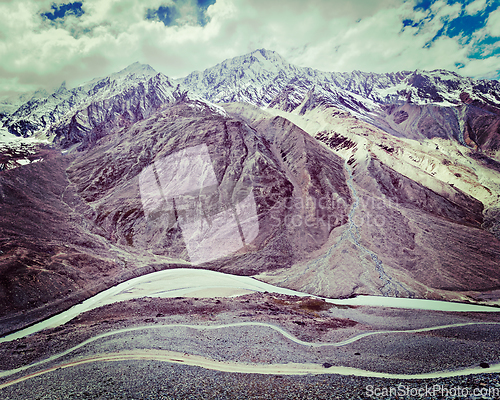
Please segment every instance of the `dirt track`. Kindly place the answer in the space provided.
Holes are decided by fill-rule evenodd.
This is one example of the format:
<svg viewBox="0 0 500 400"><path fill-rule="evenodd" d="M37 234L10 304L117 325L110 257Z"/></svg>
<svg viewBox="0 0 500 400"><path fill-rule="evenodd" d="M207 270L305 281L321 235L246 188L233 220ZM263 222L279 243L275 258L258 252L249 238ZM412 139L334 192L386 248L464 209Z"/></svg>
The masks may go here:
<svg viewBox="0 0 500 400"><path fill-rule="evenodd" d="M159 299L147 298L112 304L83 314L63 326L0 345L0 355L6 370L23 368L14 374L0 373L3 377L3 387L34 378L40 379L61 368L81 369L84 365L106 361L112 370L122 361L178 363L233 373L284 374L356 374L373 377L411 378L399 374L432 374L447 370L451 371L441 377L466 373L454 371L474 367L473 373L495 371L493 367L500 358L497 313L452 313L360 307L334 307L318 300L273 294L254 293L236 298L224 299L189 299L185 298ZM489 363L491 367L487 370L477 369L481 362ZM401 329L408 332L387 332ZM423 379L426 375L412 377Z"/></svg>

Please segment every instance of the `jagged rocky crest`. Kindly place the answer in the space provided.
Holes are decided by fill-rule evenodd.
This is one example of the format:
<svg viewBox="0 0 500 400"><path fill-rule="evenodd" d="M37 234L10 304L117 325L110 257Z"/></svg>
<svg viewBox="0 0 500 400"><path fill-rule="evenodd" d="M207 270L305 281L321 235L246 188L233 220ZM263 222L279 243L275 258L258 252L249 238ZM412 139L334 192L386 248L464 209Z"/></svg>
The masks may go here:
<svg viewBox="0 0 500 400"><path fill-rule="evenodd" d="M445 70L419 71L378 74L355 71L348 73L322 72L311 68L292 65L275 52L262 49L223 62L202 72L193 72L186 77L174 81L146 65L136 63L119 72L69 90L64 85L50 96L42 97L38 94L3 119L4 126L12 133L19 136L30 136L39 131L55 136L55 141L65 146L92 142L114 127L129 125L150 115L163 105L172 103L184 93L214 103L240 102L302 114L318 107L334 107L348 112L396 136L420 139L436 137L453 138L463 144L478 149L495 152L499 150L498 132L500 117L500 85L497 81L473 80Z"/></svg>
<svg viewBox="0 0 500 400"><path fill-rule="evenodd" d="M54 136L54 142L66 147L76 143L88 144L94 142L104 135L106 131L115 127L128 126L151 115L163 105L172 103L186 94L165 75L155 72L150 66L136 63L121 71L101 79L97 79L70 90L66 89L64 84L55 92L51 95L46 97L34 97L5 119L4 124L11 133L20 136L30 136L38 132L44 132L50 137Z"/></svg>

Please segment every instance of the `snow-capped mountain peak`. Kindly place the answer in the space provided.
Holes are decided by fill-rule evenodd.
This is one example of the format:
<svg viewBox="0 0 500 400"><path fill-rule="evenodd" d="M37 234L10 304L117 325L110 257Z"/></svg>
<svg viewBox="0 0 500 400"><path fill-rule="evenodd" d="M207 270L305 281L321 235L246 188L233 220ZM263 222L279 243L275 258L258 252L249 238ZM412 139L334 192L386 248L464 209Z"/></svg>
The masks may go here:
<svg viewBox="0 0 500 400"><path fill-rule="evenodd" d="M241 101L260 106L264 106L270 103L278 93L297 72L297 68L288 62L276 52L263 49L259 49L247 54L226 60L202 72L196 71L177 81L204 98L212 102L223 102Z"/></svg>
<svg viewBox="0 0 500 400"><path fill-rule="evenodd" d="M151 66L147 64L143 64L136 62L119 71L111 75L111 76L115 77L127 75L146 76L153 76L159 73L151 67Z"/></svg>
<svg viewBox="0 0 500 400"><path fill-rule="evenodd" d="M211 103L242 102L265 108L272 108L301 115L313 109L333 107L347 112L393 134L399 134L411 110L398 109L407 105L420 107L433 106L443 108L457 107L477 101L492 107L500 108L500 84L496 81L476 80L462 77L454 72L441 70L425 71L417 70L392 73L342 72L325 72L306 67L294 66L273 50L259 49L246 54L226 60L203 71L195 71L184 78L173 80L154 70L151 66L137 62L109 76L98 78L72 89L67 89L64 83L51 95L33 97L14 112L4 117L4 125L10 132L19 136L29 136L36 132L51 130L70 141L87 135L81 132L90 132L98 125L103 127L110 121L122 121L123 125L144 118L165 104L177 101L180 94L189 93L189 99ZM453 123L454 135L458 137L458 124ZM428 135L419 131L414 136ZM449 110L445 112L454 114L456 110ZM412 129L420 129L414 124Z"/></svg>
<svg viewBox="0 0 500 400"><path fill-rule="evenodd" d="M457 106L461 104L460 95L464 92L472 94L472 98L476 98L491 104L498 103L499 84L495 81L481 81L463 77L453 72L442 70L424 71L420 70L391 73L370 73L358 71L348 72L325 72L306 67L299 67L291 64L276 52L264 49L259 49L247 54L229 59L201 72L197 71L178 81L202 97L216 103L242 101L261 107L281 107L283 110L301 112L298 108L306 99L306 93L317 99L307 104L326 103L362 117L371 118L370 113L379 111L380 105L410 103L417 105Z"/></svg>
<svg viewBox="0 0 500 400"><path fill-rule="evenodd" d="M57 125L68 123L78 114L82 118L78 123L82 126L86 126L85 130L92 130L94 126L104 123L108 120L114 120L119 116L128 115L131 121L145 117L163 104L174 101L173 94L175 87L167 76L158 73L148 65L135 63L122 70L102 78L97 78L72 89L67 89L65 82L51 95L33 97L4 119L4 126L12 133L19 136L30 136L37 132L59 129Z"/></svg>
<svg viewBox="0 0 500 400"><path fill-rule="evenodd" d="M210 103L196 94L190 94L180 83L175 83L165 75L156 71L149 65L136 62L117 72L104 77L98 78L68 90L64 82L55 92L42 98L33 98L19 107L15 112L4 117L4 125L9 132L18 136L29 137L36 133L52 137L64 147L79 142L86 144L93 142L117 126L127 126L148 117L166 104L182 101L188 102L191 106L208 110L213 113L226 114L221 108Z"/></svg>

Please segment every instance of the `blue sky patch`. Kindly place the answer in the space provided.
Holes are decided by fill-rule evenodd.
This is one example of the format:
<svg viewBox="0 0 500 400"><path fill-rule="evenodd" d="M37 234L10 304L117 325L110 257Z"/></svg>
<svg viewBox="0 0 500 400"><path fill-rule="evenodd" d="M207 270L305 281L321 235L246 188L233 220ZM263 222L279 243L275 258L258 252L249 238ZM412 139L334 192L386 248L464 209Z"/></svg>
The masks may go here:
<svg viewBox="0 0 500 400"><path fill-rule="evenodd" d="M209 18L206 14L206 10L207 10L209 6L215 4L216 0L197 0L198 10L198 17L197 15L198 23L199 25L204 26L209 22Z"/></svg>
<svg viewBox="0 0 500 400"><path fill-rule="evenodd" d="M205 10L211 5L215 4L216 0L197 0L197 3L199 7Z"/></svg>
<svg viewBox="0 0 500 400"><path fill-rule="evenodd" d="M468 43L471 37L476 31L485 27L490 13L496 10L499 5L497 1L493 1L488 4L484 10L474 15L467 15L463 8L460 16L446 23L441 34L450 37L462 36L466 38L465 42Z"/></svg>
<svg viewBox="0 0 500 400"><path fill-rule="evenodd" d="M403 27L412 26L414 26L414 21L410 19L405 19L401 22L403 23Z"/></svg>
<svg viewBox="0 0 500 400"><path fill-rule="evenodd" d="M441 37L458 38L460 44L465 45L470 43L474 36L475 32L485 27L487 23L489 15L499 7L500 1L496 0L490 1L486 5L485 9L473 15L467 15L465 7L474 1L469 0L448 0L447 4L452 5L458 3L462 5L461 13L455 18L451 19L447 17L440 19L443 25L431 40L424 45L424 49L432 46L435 41ZM409 26L414 27L424 27L427 22L435 19L435 14L430 11L430 7L438 0L420 0L414 7L414 11L428 11L428 15L418 22L411 19L406 19L402 21L402 30ZM490 49L498 42L498 38L493 38L486 36L475 45L475 50L468 56L474 59L482 59L485 55L485 50L489 55L498 54L500 51Z"/></svg>
<svg viewBox="0 0 500 400"><path fill-rule="evenodd" d="M425 11L430 10L430 7L439 0L416 0L416 5L412 8L416 11ZM475 0L447 0L447 4L452 5L458 3L463 4L461 5L466 5L474 1Z"/></svg>
<svg viewBox="0 0 500 400"><path fill-rule="evenodd" d="M446 36L450 37L454 37L460 35L470 36L478 29L483 28L486 24L488 13L479 13L475 15L463 15L451 21L447 24L446 31Z"/></svg>
<svg viewBox="0 0 500 400"><path fill-rule="evenodd" d="M477 60L485 58L487 56L491 56L500 54L500 46L498 46L499 39L488 36L482 40L478 42L474 49L474 51L468 54L468 57L472 59L477 59Z"/></svg>
<svg viewBox="0 0 500 400"><path fill-rule="evenodd" d="M181 17L185 17L181 12L177 3L173 5L165 6L161 6L157 9L148 9L146 13L146 19L161 21L166 26L178 25L178 21ZM204 26L210 21L206 14L206 12L209 6L215 3L215 0L192 0L193 7L189 16L192 20L196 20L197 25Z"/></svg>
<svg viewBox="0 0 500 400"><path fill-rule="evenodd" d="M429 10L431 6L436 0L419 0L413 9L416 11L424 11Z"/></svg>
<svg viewBox="0 0 500 400"><path fill-rule="evenodd" d="M175 6L160 6L157 10L148 9L146 15L146 19L153 20L157 20L163 22L164 25L167 26L175 25L176 20L180 17L180 13Z"/></svg>
<svg viewBox="0 0 500 400"><path fill-rule="evenodd" d="M56 5L54 2L50 8L54 11L50 12L42 13L41 16L46 18L52 21L59 19L63 19L66 15L73 15L79 17L85 13L82 9L82 2L75 2L73 3L64 4Z"/></svg>

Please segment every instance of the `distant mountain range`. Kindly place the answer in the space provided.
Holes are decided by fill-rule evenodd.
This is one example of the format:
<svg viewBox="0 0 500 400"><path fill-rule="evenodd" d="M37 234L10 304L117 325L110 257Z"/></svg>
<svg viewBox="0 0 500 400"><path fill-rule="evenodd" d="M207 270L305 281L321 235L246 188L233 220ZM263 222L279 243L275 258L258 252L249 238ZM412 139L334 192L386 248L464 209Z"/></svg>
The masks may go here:
<svg viewBox="0 0 500 400"><path fill-rule="evenodd" d="M119 72L70 89L63 85L51 95L40 92L15 107L3 107L2 124L13 136L32 139L0 143L0 308L9 326L37 320L123 280L155 270L179 266L205 268L252 276L278 285L328 297L345 297L363 294L497 303L500 293L500 83L496 81L475 80L442 70L379 74L359 72L335 73L294 66L273 51L257 50L180 79L171 79L138 62Z"/></svg>
<svg viewBox="0 0 500 400"><path fill-rule="evenodd" d="M136 63L119 72L69 90L63 85L51 95L39 92L9 115L4 113L3 124L13 134L27 137L39 132L55 135L57 141L64 146L91 141L101 136L101 131L115 126L123 126L145 118L163 105L172 103L183 94L215 103L243 102L259 107L271 108L302 115L318 106L333 107L347 112L396 136L417 139L437 137L456 139L462 144L497 153L500 146L498 139L500 108L500 83L496 81L469 79L445 70L403 72L379 74L356 71L349 73L324 72L290 64L275 52L262 49L223 62L202 72L196 71L181 79L173 80L147 65Z"/></svg>

